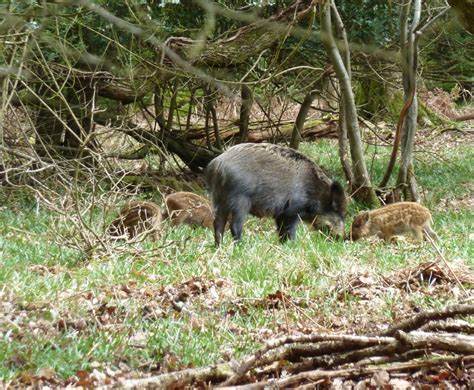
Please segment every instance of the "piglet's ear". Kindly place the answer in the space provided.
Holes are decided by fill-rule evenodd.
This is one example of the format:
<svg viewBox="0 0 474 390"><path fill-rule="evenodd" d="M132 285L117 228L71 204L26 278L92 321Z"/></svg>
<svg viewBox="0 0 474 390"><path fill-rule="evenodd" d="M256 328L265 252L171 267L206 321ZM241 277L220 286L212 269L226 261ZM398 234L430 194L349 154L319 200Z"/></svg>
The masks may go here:
<svg viewBox="0 0 474 390"><path fill-rule="evenodd" d="M368 221L369 219L369 212L365 211L361 213L360 214L360 218L361 216L362 220L364 223Z"/></svg>

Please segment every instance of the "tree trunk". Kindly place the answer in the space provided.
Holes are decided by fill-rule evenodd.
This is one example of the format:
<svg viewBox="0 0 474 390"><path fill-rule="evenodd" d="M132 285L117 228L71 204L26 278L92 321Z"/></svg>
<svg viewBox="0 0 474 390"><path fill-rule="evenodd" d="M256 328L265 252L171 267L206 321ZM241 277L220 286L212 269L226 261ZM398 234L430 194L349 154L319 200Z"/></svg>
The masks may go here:
<svg viewBox="0 0 474 390"><path fill-rule="evenodd" d="M417 115L418 107L416 93L416 80L418 51L416 33L416 29L420 19L421 11L421 0L415 0L413 10L413 19L410 27L408 30L408 17L411 1L406 2L402 6L408 9L401 12L401 38L404 40L401 42L402 70L405 100L412 99L411 107L409 107L402 131L401 144L401 156L399 172L396 187L397 191L402 190L404 200L417 201L419 200L413 163L413 152L417 121Z"/></svg>
<svg viewBox="0 0 474 390"><path fill-rule="evenodd" d="M191 94L189 100L189 105L186 120L186 128L185 126L186 132L190 130L191 124L191 120L192 112L194 107L194 103L195 97L194 99L196 89L192 89L191 92Z"/></svg>
<svg viewBox="0 0 474 390"><path fill-rule="evenodd" d="M162 91L159 85L155 85L154 96L154 103L155 115L154 113L155 121L161 130L164 130L166 126L164 115L164 107L162 95Z"/></svg>
<svg viewBox="0 0 474 390"><path fill-rule="evenodd" d="M218 122L216 110L214 104L212 103L210 107L211 116L212 116L213 127L214 137L216 142L215 145L221 151L223 147L221 138L220 136Z"/></svg>
<svg viewBox="0 0 474 390"><path fill-rule="evenodd" d="M211 148L212 146L210 136L209 124L210 118L210 110L207 104L205 106L205 128L206 144L208 148Z"/></svg>
<svg viewBox="0 0 474 390"><path fill-rule="evenodd" d="M362 144L360 132L358 124L357 111L353 94L349 75L333 36L331 18L331 0L326 0L323 5L321 16L321 37L329 58L334 68L335 72L340 84L341 92L345 106L345 117L347 121L348 136L354 175L354 189L353 196L358 200L370 205L378 205L378 200L370 180L364 160Z"/></svg>
<svg viewBox="0 0 474 390"><path fill-rule="evenodd" d="M206 140L208 143L208 147L211 147L210 136L209 138L210 128L210 119L212 119L212 126L214 137L215 142L215 146L220 150L222 150L222 141L219 132L218 122L217 118L217 114L215 108L215 91L208 87L204 89L205 96L204 97L204 102L206 114L205 124L206 132Z"/></svg>
<svg viewBox="0 0 474 390"><path fill-rule="evenodd" d="M344 99L341 95L341 104L339 110L338 138L338 146L339 156L341 164L348 186L350 192L354 191L354 182L353 171L352 171L348 154L348 144L347 125Z"/></svg>
<svg viewBox="0 0 474 390"><path fill-rule="evenodd" d="M249 123L247 142L289 142L294 128L294 121L290 120L273 123L269 123L266 121L258 121ZM321 138L337 138L337 125L336 120L331 120L314 119L310 120L306 120L300 136L306 140L311 140ZM187 132L183 131L174 130L173 133L180 137L189 141L197 141L198 144L205 143L206 132L204 126ZM239 133L239 128L235 125L231 124L220 129L219 134L223 143L231 142L237 142ZM214 138L213 134L209 134L211 145L213 144Z"/></svg>
<svg viewBox="0 0 474 390"><path fill-rule="evenodd" d="M130 124L129 128L126 133L140 141L141 142L147 142L153 145L160 145L164 144L168 151L175 154L180 157L185 164L193 171L198 172L202 172L209 162L220 154L216 149L202 147L177 137L165 130L161 132L152 132L147 129L141 128L134 124Z"/></svg>
<svg viewBox="0 0 474 390"><path fill-rule="evenodd" d="M241 89L241 103L240 110L239 129L239 133L238 142L241 143L246 142L248 138L248 130L250 118L251 109L253 104L253 95L252 91L246 84L242 84Z"/></svg>
<svg viewBox="0 0 474 390"><path fill-rule="evenodd" d="M170 101L170 106L168 112L168 116L166 124L166 131L170 131L173 126L174 116L176 110L177 104L177 83L175 83L172 88L172 95Z"/></svg>
<svg viewBox="0 0 474 390"><path fill-rule="evenodd" d="M340 94L339 114L338 139L338 150L342 168L348 184L349 191L352 193L354 184L354 176L348 155L348 144L347 113L345 99L344 95ZM351 66L349 46L345 27L334 3L331 1L331 19L334 20L334 25L339 39L341 39L344 44L341 50L341 56L350 82L352 83Z"/></svg>
<svg viewBox="0 0 474 390"><path fill-rule="evenodd" d="M299 144L302 139L301 133L304 127L304 123L306 119L307 115L316 96L316 93L308 93L305 97L303 102L300 107L293 129L290 142L290 147L296 150L299 148Z"/></svg>
<svg viewBox="0 0 474 390"><path fill-rule="evenodd" d="M172 37L167 39L167 44L169 48L193 65L200 67L204 65L216 68L229 67L241 64L264 51L287 37L289 32L289 26L296 26L299 22L308 18L314 10L314 0L295 0L286 8L267 19L258 19L240 28L232 36L212 41L207 41L199 54L195 55L196 40L180 37ZM220 7L212 2L201 2L200 5L209 12L216 12ZM176 63L176 58L171 60Z"/></svg>

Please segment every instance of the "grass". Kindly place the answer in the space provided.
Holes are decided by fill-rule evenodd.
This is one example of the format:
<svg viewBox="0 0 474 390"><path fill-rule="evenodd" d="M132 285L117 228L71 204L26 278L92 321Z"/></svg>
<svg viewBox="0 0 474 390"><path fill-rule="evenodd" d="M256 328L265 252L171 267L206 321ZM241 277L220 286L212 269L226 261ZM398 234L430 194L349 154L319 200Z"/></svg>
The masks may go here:
<svg viewBox="0 0 474 390"><path fill-rule="evenodd" d="M388 323L414 308L436 307L459 301L459 294L444 288L441 293L431 286L406 294L395 288L369 289L369 297L350 288L352 278L358 275L379 279L417 264L438 258L434 248L427 244L417 244L409 240L390 245L365 241L355 243L335 241L300 224L296 240L282 245L278 243L273 221L250 218L245 226L243 240L237 245L232 244L228 232L222 248L214 250L212 232L185 226L168 231L161 243L145 242L109 252L98 251L88 255L61 245L56 238L57 216L39 206L28 196L21 194L0 205L0 378L7 381L26 375L35 375L42 368L52 368L60 379L69 378L80 370L106 369L153 371L211 364L227 356L238 357L253 350L262 340L290 329L324 327L329 330L362 331L373 329L376 323ZM466 143L455 148L442 148L434 154L428 149L417 154L417 173L425 204L431 208L442 251L448 261L460 263L472 270L474 266L474 221L472 208L460 201L464 195L473 196L474 147ZM329 171L331 177L341 178L336 148L332 141L302 144L302 150ZM366 154L373 162L372 171L377 183L383 174L388 150L369 147ZM290 299L287 307L272 295L279 291ZM360 207L351 202L347 225Z"/></svg>

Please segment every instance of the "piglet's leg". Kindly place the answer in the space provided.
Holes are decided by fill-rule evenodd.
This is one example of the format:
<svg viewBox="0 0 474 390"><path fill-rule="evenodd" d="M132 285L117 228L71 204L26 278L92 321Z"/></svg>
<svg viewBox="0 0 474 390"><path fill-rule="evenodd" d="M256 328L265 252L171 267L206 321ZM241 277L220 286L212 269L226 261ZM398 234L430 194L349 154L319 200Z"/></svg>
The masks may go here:
<svg viewBox="0 0 474 390"><path fill-rule="evenodd" d="M423 241L423 228L420 226L415 226L417 227L413 227L413 231L417 241Z"/></svg>
<svg viewBox="0 0 474 390"><path fill-rule="evenodd" d="M425 227L423 230L423 234L425 238L428 236L434 241L440 240L437 234L432 230L430 226L425 226Z"/></svg>

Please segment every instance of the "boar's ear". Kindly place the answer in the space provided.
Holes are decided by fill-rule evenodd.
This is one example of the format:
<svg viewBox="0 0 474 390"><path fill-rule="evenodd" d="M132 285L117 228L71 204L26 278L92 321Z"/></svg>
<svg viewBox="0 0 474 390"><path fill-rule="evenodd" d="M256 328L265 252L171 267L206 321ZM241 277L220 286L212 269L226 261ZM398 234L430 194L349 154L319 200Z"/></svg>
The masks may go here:
<svg viewBox="0 0 474 390"><path fill-rule="evenodd" d="M337 210L344 211L345 211L347 201L343 187L337 182L335 180L331 185L331 193L332 207Z"/></svg>

